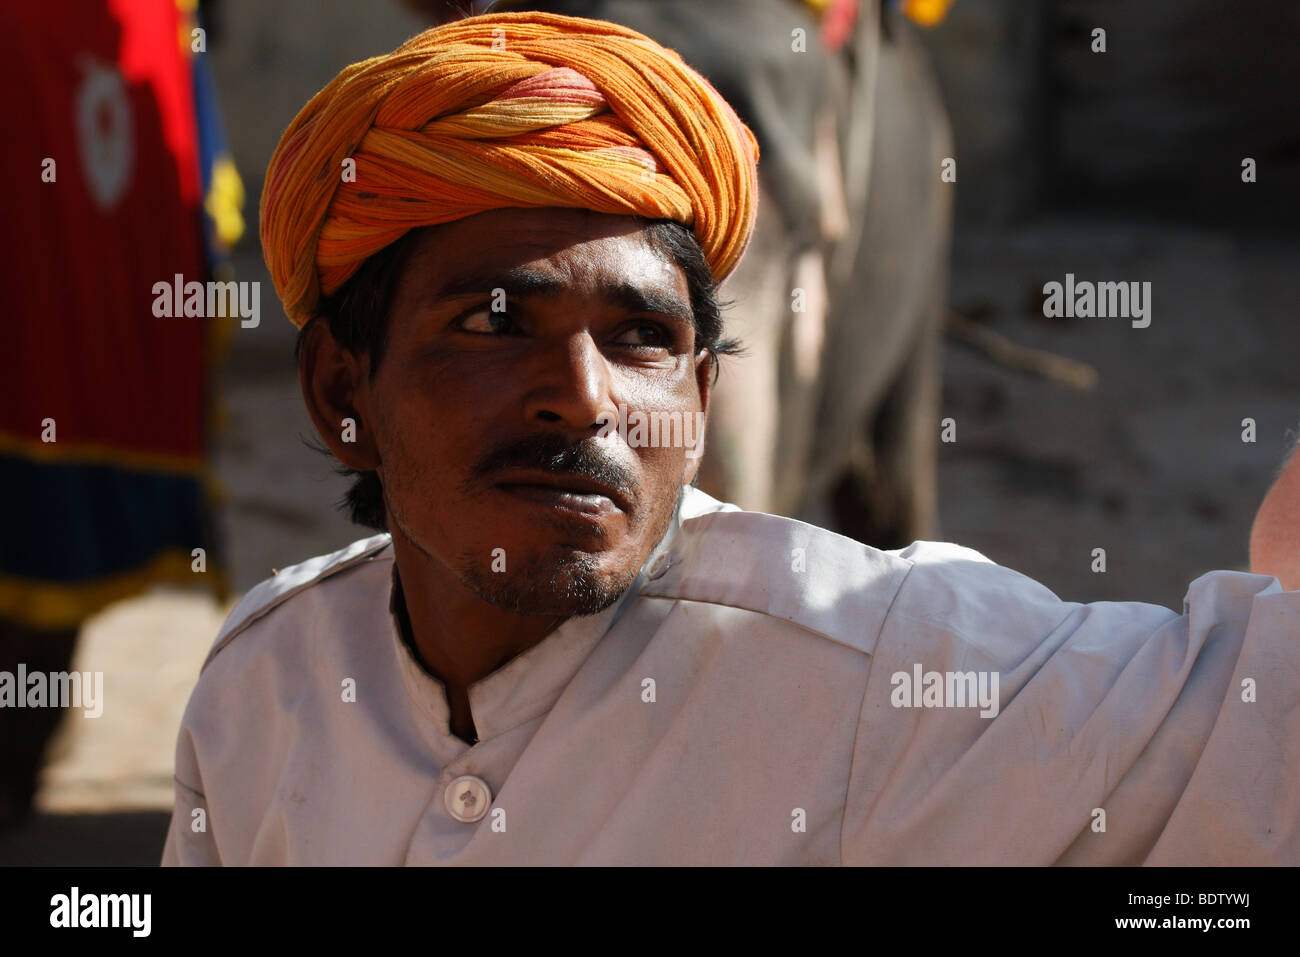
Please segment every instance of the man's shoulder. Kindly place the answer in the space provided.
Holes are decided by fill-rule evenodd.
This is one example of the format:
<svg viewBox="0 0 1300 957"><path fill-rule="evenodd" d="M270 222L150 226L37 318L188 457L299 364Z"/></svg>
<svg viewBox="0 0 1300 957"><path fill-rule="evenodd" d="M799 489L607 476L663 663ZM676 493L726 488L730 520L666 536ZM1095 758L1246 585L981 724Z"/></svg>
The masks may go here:
<svg viewBox="0 0 1300 957"><path fill-rule="evenodd" d="M826 529L786 517L738 509L695 492L691 514L684 509L680 530L657 565L652 565L640 595L738 607L784 621L870 655L888 622L895 628L924 624L959 641L989 632L1012 631L1041 637L1084 606L1062 600L1042 583L996 563L974 549L946 542L918 541L900 550L881 550ZM1131 616L1153 620L1173 615L1166 609L1132 602Z"/></svg>
<svg viewBox="0 0 1300 957"><path fill-rule="evenodd" d="M339 583L346 573L363 565L380 562L387 566L391 564L391 536L386 533L355 541L332 553L314 557L278 571L252 588L234 608L222 626L203 665L205 670L217 655L273 613L286 614L307 601L307 596L316 594L319 586L326 582Z"/></svg>
<svg viewBox="0 0 1300 957"><path fill-rule="evenodd" d="M902 551L886 552L814 525L773 514L742 510L694 490L683 503L681 526L665 552L650 564L640 597L671 599L740 608L782 621L869 654L905 579L919 559L930 557L934 549L957 549L953 546L918 543ZM958 548L962 553L987 562L977 553Z"/></svg>
<svg viewBox="0 0 1300 957"><path fill-rule="evenodd" d="M695 492L693 513L683 512L682 527L663 556L650 569L640 595L743 608L790 624L871 655L884 632L900 636L918 654L930 643L947 648L976 647L986 652L992 647L1009 661L1018 660L1026 647L1053 633L1092 636L1112 645L1123 635L1132 643L1181 619L1231 623L1238 632L1252 613L1256 597L1270 592L1268 579L1234 571L1209 572L1190 584L1182 615L1164 606L1137 601L1079 603L1062 599L1043 583L992 561L976 550L950 543L919 541L903 549L883 551L814 525L774 515L741 510Z"/></svg>

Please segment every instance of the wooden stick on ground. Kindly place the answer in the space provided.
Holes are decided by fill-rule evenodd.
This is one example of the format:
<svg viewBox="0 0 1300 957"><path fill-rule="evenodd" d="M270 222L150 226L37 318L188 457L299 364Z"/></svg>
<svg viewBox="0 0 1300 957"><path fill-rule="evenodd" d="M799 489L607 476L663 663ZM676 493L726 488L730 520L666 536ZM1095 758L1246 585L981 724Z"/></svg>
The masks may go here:
<svg viewBox="0 0 1300 957"><path fill-rule="evenodd" d="M1087 391L1095 388L1099 378L1096 368L1090 364L1043 350L1021 345L953 310L949 310L947 331L955 340L971 347L999 365L1052 381L1071 388Z"/></svg>

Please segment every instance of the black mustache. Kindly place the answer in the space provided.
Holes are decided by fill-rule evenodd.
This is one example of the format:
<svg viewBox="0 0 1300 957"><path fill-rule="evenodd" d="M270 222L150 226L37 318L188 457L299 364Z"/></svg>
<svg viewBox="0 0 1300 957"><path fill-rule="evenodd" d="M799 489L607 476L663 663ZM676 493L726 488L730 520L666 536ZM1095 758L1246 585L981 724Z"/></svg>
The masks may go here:
<svg viewBox="0 0 1300 957"><path fill-rule="evenodd" d="M526 437L494 450L483 457L472 469L467 485L472 487L490 483L491 477L502 470L517 468L524 469L535 468L559 475L583 476L611 487L632 502L636 501L636 480L633 471L610 457L596 439L587 439L574 444L557 435L538 435Z"/></svg>

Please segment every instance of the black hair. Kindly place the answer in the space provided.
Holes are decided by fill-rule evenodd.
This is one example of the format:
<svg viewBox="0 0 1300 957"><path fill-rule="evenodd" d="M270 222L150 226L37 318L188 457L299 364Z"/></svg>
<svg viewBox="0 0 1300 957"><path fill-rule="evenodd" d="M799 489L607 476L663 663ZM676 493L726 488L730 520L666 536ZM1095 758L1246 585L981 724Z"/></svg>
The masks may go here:
<svg viewBox="0 0 1300 957"><path fill-rule="evenodd" d="M334 293L321 299L315 316L300 330L295 348L295 359L300 358L308 327L323 320L337 344L355 355L367 354L370 358L370 376L373 381L386 349L392 301L399 279L422 230L414 229L364 261L357 271ZM686 278L695 327L697 351L708 351L716 380L720 356L742 354L741 343L736 339L723 336L722 310L729 304L720 302L709 265L693 233L677 221L634 217L645 230L645 237L650 246L671 259L680 268ZM358 471L339 464L338 473L357 476L338 507L347 512L354 523L380 531L388 531L381 483L376 471ZM309 447L330 455L324 446L309 440Z"/></svg>

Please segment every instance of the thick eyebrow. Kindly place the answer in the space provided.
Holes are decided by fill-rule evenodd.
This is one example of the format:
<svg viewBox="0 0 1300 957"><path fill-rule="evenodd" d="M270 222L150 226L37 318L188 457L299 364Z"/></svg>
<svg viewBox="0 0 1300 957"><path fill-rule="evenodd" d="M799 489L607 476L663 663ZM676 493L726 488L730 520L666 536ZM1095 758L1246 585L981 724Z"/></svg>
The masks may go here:
<svg viewBox="0 0 1300 957"><path fill-rule="evenodd" d="M446 299L477 295L490 296L496 288L504 290L506 298L553 298L571 291L564 282L551 275L522 267L503 270L479 270L459 274L428 294L425 301L431 303ZM694 325L694 314L689 302L674 294L638 286L628 281L600 280L596 290L597 296L630 312L660 314Z"/></svg>

